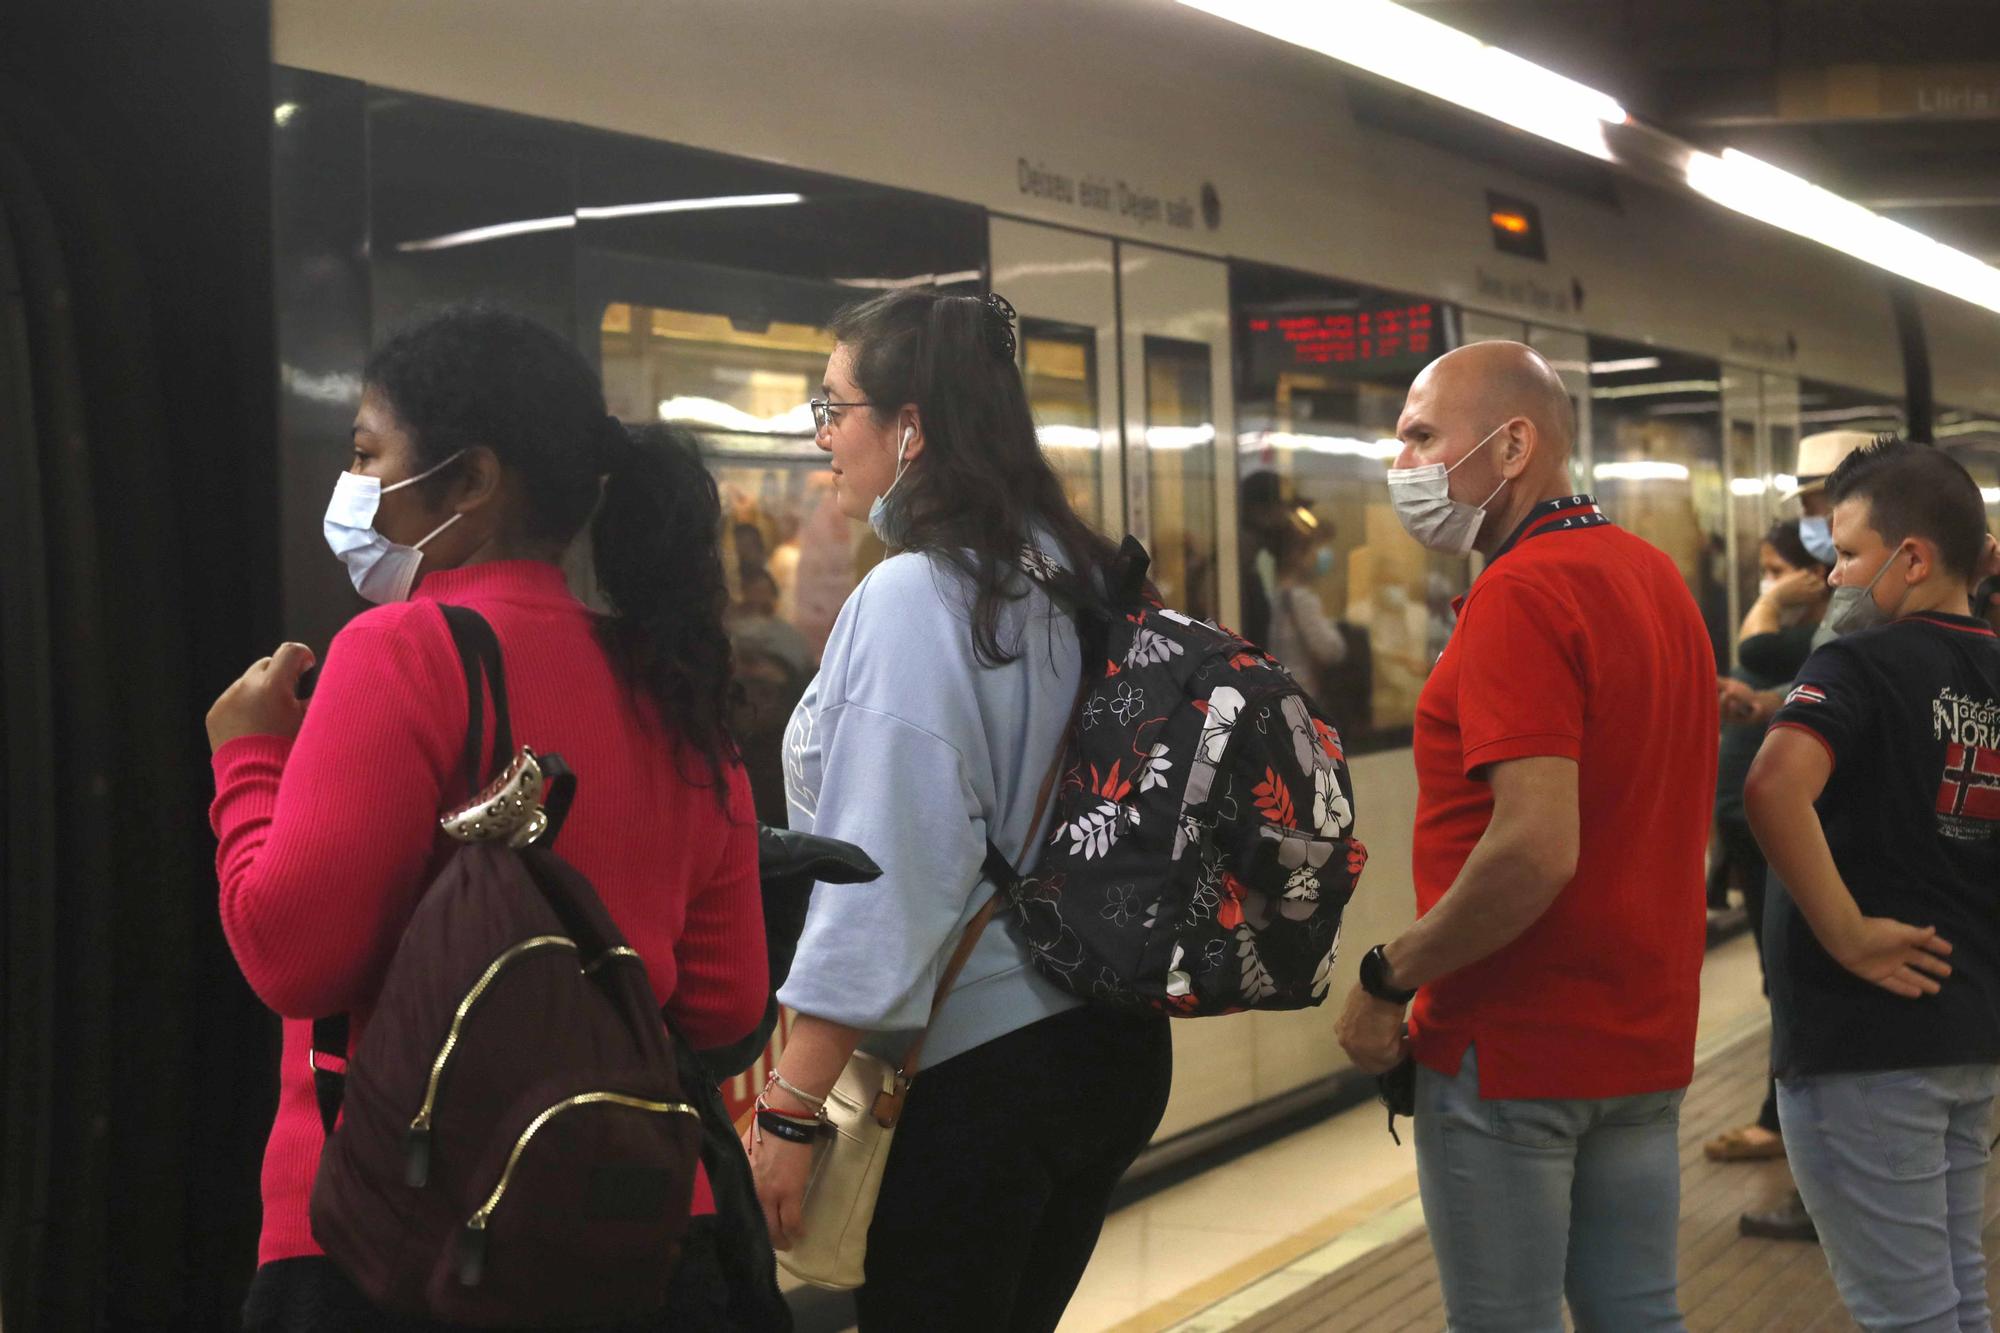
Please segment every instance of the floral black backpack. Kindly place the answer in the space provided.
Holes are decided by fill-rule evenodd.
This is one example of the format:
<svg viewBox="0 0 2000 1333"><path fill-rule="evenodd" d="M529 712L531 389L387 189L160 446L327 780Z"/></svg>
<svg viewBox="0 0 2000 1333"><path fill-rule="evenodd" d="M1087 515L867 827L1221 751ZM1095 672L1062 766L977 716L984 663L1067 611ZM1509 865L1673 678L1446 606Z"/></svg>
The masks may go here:
<svg viewBox="0 0 2000 1333"><path fill-rule="evenodd" d="M1022 874L989 841L984 868L1019 915L1040 972L1070 993L1110 1005L1192 1016L1315 1006L1326 996L1343 913L1367 856L1353 836L1353 799L1340 738L1286 671L1264 652L1232 633L1165 608L1145 592L1146 552L1129 536L1120 552L1122 572L1104 605L1080 607L1054 587L1058 567L1037 551L1024 552L1023 566L1079 617L1085 664L1077 715L1066 742L1052 838Z"/></svg>

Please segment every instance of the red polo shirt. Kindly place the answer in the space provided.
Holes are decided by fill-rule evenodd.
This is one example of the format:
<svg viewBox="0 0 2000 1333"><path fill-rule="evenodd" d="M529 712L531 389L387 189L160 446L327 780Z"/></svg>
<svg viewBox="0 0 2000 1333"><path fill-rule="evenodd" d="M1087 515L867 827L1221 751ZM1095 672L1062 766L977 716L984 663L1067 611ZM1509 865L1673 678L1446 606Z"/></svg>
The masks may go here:
<svg viewBox="0 0 2000 1333"><path fill-rule="evenodd" d="M1529 516L1457 605L1459 620L1417 703L1414 744L1419 791L1412 864L1420 916L1445 896L1492 819L1485 766L1528 757L1561 756L1579 764L1580 846L1577 874L1536 923L1502 949L1421 989L1409 1018L1416 1059L1442 1075L1456 1075L1468 1045L1477 1045L1481 1095L1490 1098L1608 1098L1685 1087L1691 1080L1705 925L1704 869L1715 778L1718 726L1715 658L1703 621L1675 565L1663 552L1609 522L1588 495L1546 501Z"/></svg>

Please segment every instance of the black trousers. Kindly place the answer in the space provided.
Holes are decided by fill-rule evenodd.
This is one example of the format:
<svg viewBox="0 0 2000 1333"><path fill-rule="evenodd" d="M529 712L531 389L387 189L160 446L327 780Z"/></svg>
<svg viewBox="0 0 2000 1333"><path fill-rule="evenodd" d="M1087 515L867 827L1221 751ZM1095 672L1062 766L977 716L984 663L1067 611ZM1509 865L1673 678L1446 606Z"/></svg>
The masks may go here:
<svg viewBox="0 0 2000 1333"><path fill-rule="evenodd" d="M865 1284L855 1299L862 1333L1026 1333L1054 1329L1095 1247L1113 1187L1158 1127L1173 1075L1168 1020L1084 1006L1019 1029L918 1074L889 1156L868 1241Z"/></svg>
<svg viewBox="0 0 2000 1333"><path fill-rule="evenodd" d="M1768 969L1764 952L1763 928L1765 905L1769 893L1768 885L1777 883L1746 820L1736 819L1718 819L1716 825L1726 859L1737 867L1744 898L1747 921L1757 947L1760 971L1765 976L1764 991L1768 997ZM1767 1076L1767 1094L1756 1121L1758 1125L1774 1133L1780 1132L1776 1101L1775 1079ZM1775 891L1784 893L1780 884Z"/></svg>

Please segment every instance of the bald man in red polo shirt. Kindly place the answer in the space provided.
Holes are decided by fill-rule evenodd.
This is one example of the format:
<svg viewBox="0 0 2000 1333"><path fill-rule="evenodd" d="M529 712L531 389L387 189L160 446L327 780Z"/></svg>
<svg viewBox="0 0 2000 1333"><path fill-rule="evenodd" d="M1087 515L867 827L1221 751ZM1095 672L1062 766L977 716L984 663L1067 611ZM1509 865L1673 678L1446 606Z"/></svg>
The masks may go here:
<svg viewBox="0 0 2000 1333"><path fill-rule="evenodd" d="M1565 1294L1579 1330L1680 1329L1675 1272L1679 1180L1676 1122L1691 1071L1705 928L1703 872L1716 759L1716 664L1704 623L1674 563L1662 552L1613 524L1570 479L1574 409L1555 371L1526 345L1494 341L1462 347L1433 363L1413 383L1397 432L1404 447L1389 478L1392 502L1410 535L1443 555L1484 554L1487 565L1457 606L1458 622L1418 701L1413 745L1420 792L1412 858L1420 919L1403 935L1369 951L1340 1020L1340 1042L1361 1068L1378 1073L1415 1057L1418 1176L1451 1327L1468 1330L1559 1330Z"/></svg>

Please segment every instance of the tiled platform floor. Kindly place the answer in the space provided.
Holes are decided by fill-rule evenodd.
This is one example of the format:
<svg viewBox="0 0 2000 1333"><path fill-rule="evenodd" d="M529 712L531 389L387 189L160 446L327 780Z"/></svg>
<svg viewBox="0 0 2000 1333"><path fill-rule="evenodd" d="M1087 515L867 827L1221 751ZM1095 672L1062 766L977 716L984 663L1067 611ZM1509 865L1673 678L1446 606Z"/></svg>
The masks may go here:
<svg viewBox="0 0 2000 1333"><path fill-rule="evenodd" d="M1697 1074L1683 1109L1681 1144L1683 1187L1680 1257L1681 1304L1690 1333L1796 1333L1851 1329L1818 1246L1742 1238L1737 1231L1738 1214L1785 1192L1791 1184L1784 1163L1717 1164L1703 1157L1700 1144L1714 1133L1753 1118L1761 1097L1768 1038L1759 1033L1712 1058ZM1420 1230L1331 1274L1260 1315L1233 1325L1244 1333L1302 1333L1306 1330L1435 1331L1444 1327L1436 1267L1425 1233ZM1990 1279L2000 1267L2000 1189L1989 1174L1986 1237Z"/></svg>

